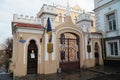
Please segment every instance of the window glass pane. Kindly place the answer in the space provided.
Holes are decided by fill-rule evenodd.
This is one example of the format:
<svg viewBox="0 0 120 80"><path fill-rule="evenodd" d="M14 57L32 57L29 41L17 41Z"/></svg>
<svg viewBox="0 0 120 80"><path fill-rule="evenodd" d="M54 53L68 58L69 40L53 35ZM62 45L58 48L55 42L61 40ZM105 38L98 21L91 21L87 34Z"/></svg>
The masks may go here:
<svg viewBox="0 0 120 80"><path fill-rule="evenodd" d="M114 42L114 45L115 55L118 55L118 51L117 42Z"/></svg>
<svg viewBox="0 0 120 80"><path fill-rule="evenodd" d="M116 22L115 17L115 13L112 13L106 16L108 21L109 30L116 30Z"/></svg>
<svg viewBox="0 0 120 80"><path fill-rule="evenodd" d="M65 44L65 35L63 34L61 34L60 42L61 44Z"/></svg>
<svg viewBox="0 0 120 80"><path fill-rule="evenodd" d="M109 30L112 30L112 21L109 21Z"/></svg>
<svg viewBox="0 0 120 80"><path fill-rule="evenodd" d="M113 30L116 30L116 22L117 21L113 20Z"/></svg>
<svg viewBox="0 0 120 80"><path fill-rule="evenodd" d="M91 19L91 25L93 28L93 21Z"/></svg>
<svg viewBox="0 0 120 80"><path fill-rule="evenodd" d="M110 43L110 49L111 55L114 55L113 47L113 43Z"/></svg>

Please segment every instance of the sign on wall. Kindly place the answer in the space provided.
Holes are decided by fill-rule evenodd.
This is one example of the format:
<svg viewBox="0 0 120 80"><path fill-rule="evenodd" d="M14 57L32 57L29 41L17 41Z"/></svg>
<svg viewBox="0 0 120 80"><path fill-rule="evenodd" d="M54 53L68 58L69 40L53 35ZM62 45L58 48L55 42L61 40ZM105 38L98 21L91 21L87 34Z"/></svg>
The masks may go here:
<svg viewBox="0 0 120 80"><path fill-rule="evenodd" d="M91 51L91 45L88 44L87 47L87 52L90 53Z"/></svg>
<svg viewBox="0 0 120 80"><path fill-rule="evenodd" d="M52 53L53 51L53 43L48 43L47 46L47 51L48 53Z"/></svg>

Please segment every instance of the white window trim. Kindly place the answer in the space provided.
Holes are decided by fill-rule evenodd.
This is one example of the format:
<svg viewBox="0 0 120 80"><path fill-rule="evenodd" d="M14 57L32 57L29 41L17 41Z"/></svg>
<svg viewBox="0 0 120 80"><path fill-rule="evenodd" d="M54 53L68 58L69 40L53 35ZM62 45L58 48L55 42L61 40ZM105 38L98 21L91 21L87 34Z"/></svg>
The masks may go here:
<svg viewBox="0 0 120 80"><path fill-rule="evenodd" d="M110 20L108 20L108 31L111 31L114 30L113 20L114 21L113 19ZM110 26L109 22L113 23L110 25L112 25L112 29L110 30ZM115 30L116 30L116 29L115 28Z"/></svg>
<svg viewBox="0 0 120 80"><path fill-rule="evenodd" d="M105 31L108 32L114 31L118 30L117 25L118 27L118 21L117 14L117 10L116 9L114 10L109 12L104 15L105 23L105 28L106 26ZM109 30L109 25L108 20L106 16L110 14L113 13L115 14L116 28L115 30Z"/></svg>
<svg viewBox="0 0 120 80"><path fill-rule="evenodd" d="M111 31L114 30L114 25L113 24L114 19L115 19L115 22L116 22L116 17L114 19L111 19L109 20L107 19L108 31ZM113 23L111 25L112 26L112 29L110 30L110 25L109 22ZM116 16L115 12L113 12L115 16ZM107 16L111 14L105 15ZM108 17L107 17L108 18ZM115 29L116 30L116 29Z"/></svg>
<svg viewBox="0 0 120 80"><path fill-rule="evenodd" d="M119 45L119 40L112 40L110 41L106 41L106 57L114 57L115 58L120 57L120 49L119 51L120 48L119 47L120 43ZM112 42L117 42L118 50L118 56L112 55L111 56L110 50L109 43L114 43Z"/></svg>

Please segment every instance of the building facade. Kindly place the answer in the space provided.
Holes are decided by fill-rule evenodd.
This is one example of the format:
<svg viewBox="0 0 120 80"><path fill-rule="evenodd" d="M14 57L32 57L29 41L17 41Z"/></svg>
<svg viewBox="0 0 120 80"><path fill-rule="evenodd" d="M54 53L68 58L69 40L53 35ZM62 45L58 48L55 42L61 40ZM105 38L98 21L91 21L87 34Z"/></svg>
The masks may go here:
<svg viewBox="0 0 120 80"><path fill-rule="evenodd" d="M14 74L14 76L24 76L28 74L47 74L56 73L58 69L65 70L72 70L79 69L85 67L93 67L97 65L103 65L102 52L101 40L102 38L101 33L96 32L94 13L88 12L86 12L77 6L73 7L75 8L70 8L66 11L66 7L61 7L54 5L50 5L44 4L41 9L36 18L20 15L14 15L12 23L13 43L13 54L11 67L10 67ZM52 31L51 29L51 34L51 38L50 35L46 33L46 24L48 20L49 17L51 25Z"/></svg>
<svg viewBox="0 0 120 80"><path fill-rule="evenodd" d="M120 58L120 30L119 32L120 28L120 25L119 20L120 22L120 17L119 12L120 14L120 9L119 4L120 6L120 1L118 0L94 0L95 6L95 10L94 8L96 19L96 28L99 29L100 32L102 32L104 40L103 51L105 62L109 63L109 62L117 64L116 62L119 62Z"/></svg>

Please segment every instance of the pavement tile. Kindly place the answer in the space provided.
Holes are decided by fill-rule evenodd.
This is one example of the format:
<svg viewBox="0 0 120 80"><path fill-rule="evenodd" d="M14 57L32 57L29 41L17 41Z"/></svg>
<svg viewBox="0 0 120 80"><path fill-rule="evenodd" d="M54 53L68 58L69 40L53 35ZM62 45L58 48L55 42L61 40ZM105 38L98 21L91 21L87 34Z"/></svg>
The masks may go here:
<svg viewBox="0 0 120 80"><path fill-rule="evenodd" d="M118 67L112 66L114 67L108 66L99 66L97 67L85 69L75 70L67 71L63 71L60 73L51 74L45 75L42 74L38 75L32 74L34 75L29 75L21 77L16 77L12 80L120 80L120 67Z"/></svg>

